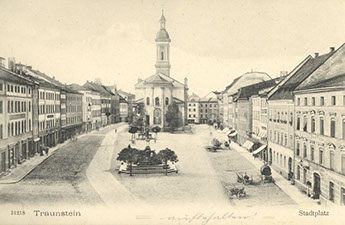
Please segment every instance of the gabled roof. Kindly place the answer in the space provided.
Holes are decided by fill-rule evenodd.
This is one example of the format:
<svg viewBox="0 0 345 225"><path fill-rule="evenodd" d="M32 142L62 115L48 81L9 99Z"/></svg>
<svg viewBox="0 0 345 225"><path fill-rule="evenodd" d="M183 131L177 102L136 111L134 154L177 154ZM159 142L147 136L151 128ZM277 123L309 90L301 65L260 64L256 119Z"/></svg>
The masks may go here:
<svg viewBox="0 0 345 225"><path fill-rule="evenodd" d="M41 87L45 87L55 89L61 90L61 88L60 87L55 85L40 78L29 75L28 75L32 81L39 83L39 84Z"/></svg>
<svg viewBox="0 0 345 225"><path fill-rule="evenodd" d="M266 81L265 81L250 85L240 88L235 97L234 100L235 101L242 99L248 99L252 96L254 95L258 95L260 91L272 88L279 82L281 78L280 77L278 78L273 79Z"/></svg>
<svg viewBox="0 0 345 225"><path fill-rule="evenodd" d="M136 87L139 86L147 84L170 84L176 87L181 86L179 87L184 87L184 85L180 82L160 72L157 73L149 77L144 80L142 80L135 85Z"/></svg>
<svg viewBox="0 0 345 225"><path fill-rule="evenodd" d="M113 94L106 89L103 85L92 82L87 81L83 86L84 87L90 90L92 90L100 93L104 95L108 96L115 95Z"/></svg>
<svg viewBox="0 0 345 225"><path fill-rule="evenodd" d="M205 102L213 102L217 101L217 95L213 92L208 93L207 95L200 99L200 101Z"/></svg>
<svg viewBox="0 0 345 225"><path fill-rule="evenodd" d="M35 70L31 68L32 69L28 69L28 71L29 71L35 75L39 76L42 79L50 83L63 89L65 86L65 85L57 80L54 79L44 73L40 72L39 70Z"/></svg>
<svg viewBox="0 0 345 225"><path fill-rule="evenodd" d="M300 90L304 90L320 88L333 87L344 87L345 89L345 73L340 75L333 77L318 83L304 87L300 87L296 89L297 91Z"/></svg>
<svg viewBox="0 0 345 225"><path fill-rule="evenodd" d="M173 98L177 104L181 104L185 102L184 101L175 97L173 97Z"/></svg>
<svg viewBox="0 0 345 225"><path fill-rule="evenodd" d="M231 88L243 75L240 76L234 79L232 83L226 87L224 91L222 92L225 92Z"/></svg>
<svg viewBox="0 0 345 225"><path fill-rule="evenodd" d="M78 84L74 83L73 83L69 85L68 84L69 88L71 88L73 90L79 91L83 91L88 90L88 89Z"/></svg>
<svg viewBox="0 0 345 225"><path fill-rule="evenodd" d="M24 77L9 70L5 68L0 66L0 78L5 80L8 81L14 82L20 84L29 85L33 85L34 83L33 81L28 78L30 77Z"/></svg>
<svg viewBox="0 0 345 225"><path fill-rule="evenodd" d="M120 98L119 102L122 103L128 103L125 98L124 99L121 95Z"/></svg>
<svg viewBox="0 0 345 225"><path fill-rule="evenodd" d="M67 92L68 93L81 94L76 90L70 89L72 88L65 84L64 84L53 78L52 78L44 73L40 72L39 70L35 70L31 68L28 68L29 75L30 75L35 79L39 80L40 84L43 85L43 84L47 86L48 85L49 87L49 83L51 88L57 88Z"/></svg>
<svg viewBox="0 0 345 225"><path fill-rule="evenodd" d="M344 86L345 63L344 58L345 60L345 44L344 44L336 50L332 52L331 56L319 67L309 76L299 84L296 90L302 90L315 88L334 87Z"/></svg>
<svg viewBox="0 0 345 225"><path fill-rule="evenodd" d="M134 97L135 95L128 92L126 92L120 89L121 90L117 90L117 91L120 95L130 97Z"/></svg>
<svg viewBox="0 0 345 225"><path fill-rule="evenodd" d="M255 83L256 83L267 80L272 79L267 73L261 72L248 72L234 79L232 83L226 87L226 89L222 92L225 93L230 94L230 95L237 92L237 90L245 85L249 85Z"/></svg>
<svg viewBox="0 0 345 225"><path fill-rule="evenodd" d="M193 94L188 97L188 101L190 101L194 100L195 101L199 101L200 99L200 97L194 93L191 93Z"/></svg>
<svg viewBox="0 0 345 225"><path fill-rule="evenodd" d="M269 100L276 100L293 99L293 92L297 87L300 84L311 74L319 67L330 57L335 53L333 52L329 52L329 53L319 56L315 58L311 57L308 57L307 61L294 73L288 76L284 82L284 84L279 87L269 98Z"/></svg>

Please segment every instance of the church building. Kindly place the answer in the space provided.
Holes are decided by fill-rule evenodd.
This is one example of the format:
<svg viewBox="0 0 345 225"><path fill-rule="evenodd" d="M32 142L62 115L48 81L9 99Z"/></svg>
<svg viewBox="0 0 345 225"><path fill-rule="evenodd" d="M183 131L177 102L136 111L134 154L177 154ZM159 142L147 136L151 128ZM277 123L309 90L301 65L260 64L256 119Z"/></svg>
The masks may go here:
<svg viewBox="0 0 345 225"><path fill-rule="evenodd" d="M160 29L157 34L155 39L156 45L156 62L155 66L156 70L155 74L143 80L138 78L138 82L135 86L135 96L137 105L142 105L145 112L145 125L152 126L167 127L165 116L169 106L172 102L176 102L179 108L179 126L181 127L187 123L187 99L188 81L186 77L184 80L184 84L174 79L170 75L170 58L169 54L170 50L170 44L171 40L166 29L166 21L163 12L160 21Z"/></svg>

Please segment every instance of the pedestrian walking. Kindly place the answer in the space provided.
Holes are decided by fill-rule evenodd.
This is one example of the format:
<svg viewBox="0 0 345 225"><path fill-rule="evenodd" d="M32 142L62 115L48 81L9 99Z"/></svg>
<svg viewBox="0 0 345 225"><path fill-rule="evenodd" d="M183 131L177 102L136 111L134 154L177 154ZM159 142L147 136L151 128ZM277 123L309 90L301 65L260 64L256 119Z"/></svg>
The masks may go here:
<svg viewBox="0 0 345 225"><path fill-rule="evenodd" d="M46 148L46 154L48 157L49 149L49 148Z"/></svg>
<svg viewBox="0 0 345 225"><path fill-rule="evenodd" d="M121 172L126 170L127 168L127 164L126 164L123 162L121 162L121 165L119 169L118 174L122 173Z"/></svg>

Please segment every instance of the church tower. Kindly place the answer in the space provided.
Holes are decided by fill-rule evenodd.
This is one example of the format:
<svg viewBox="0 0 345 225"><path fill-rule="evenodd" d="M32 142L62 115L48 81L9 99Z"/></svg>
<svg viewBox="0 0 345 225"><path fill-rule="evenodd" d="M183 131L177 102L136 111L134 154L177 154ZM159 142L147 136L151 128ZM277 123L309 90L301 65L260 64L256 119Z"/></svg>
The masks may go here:
<svg viewBox="0 0 345 225"><path fill-rule="evenodd" d="M156 63L155 65L157 74L159 71L167 76L170 76L170 68L171 68L169 60L169 49L171 38L170 40L169 35L165 28L166 19L165 19L164 15L164 11L162 11L162 15L160 21L160 29L157 34L155 39L156 43Z"/></svg>

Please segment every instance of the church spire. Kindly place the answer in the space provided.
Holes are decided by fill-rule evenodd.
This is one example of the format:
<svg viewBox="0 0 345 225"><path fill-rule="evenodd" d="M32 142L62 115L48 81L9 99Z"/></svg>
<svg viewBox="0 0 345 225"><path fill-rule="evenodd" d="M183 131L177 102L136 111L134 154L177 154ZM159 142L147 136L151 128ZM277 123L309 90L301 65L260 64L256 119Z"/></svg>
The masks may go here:
<svg viewBox="0 0 345 225"><path fill-rule="evenodd" d="M162 15L160 19L160 27L161 29L165 29L165 24L166 20L164 16L164 10L162 10Z"/></svg>
<svg viewBox="0 0 345 225"><path fill-rule="evenodd" d="M170 41L171 41L168 33L165 28L165 26L166 20L164 16L164 12L162 9L162 15L159 21L160 23L160 29L157 34L155 39L156 43L157 54L156 57L156 63L155 65L157 74L159 72L160 72L168 76L170 76L170 71L169 52L169 45Z"/></svg>

